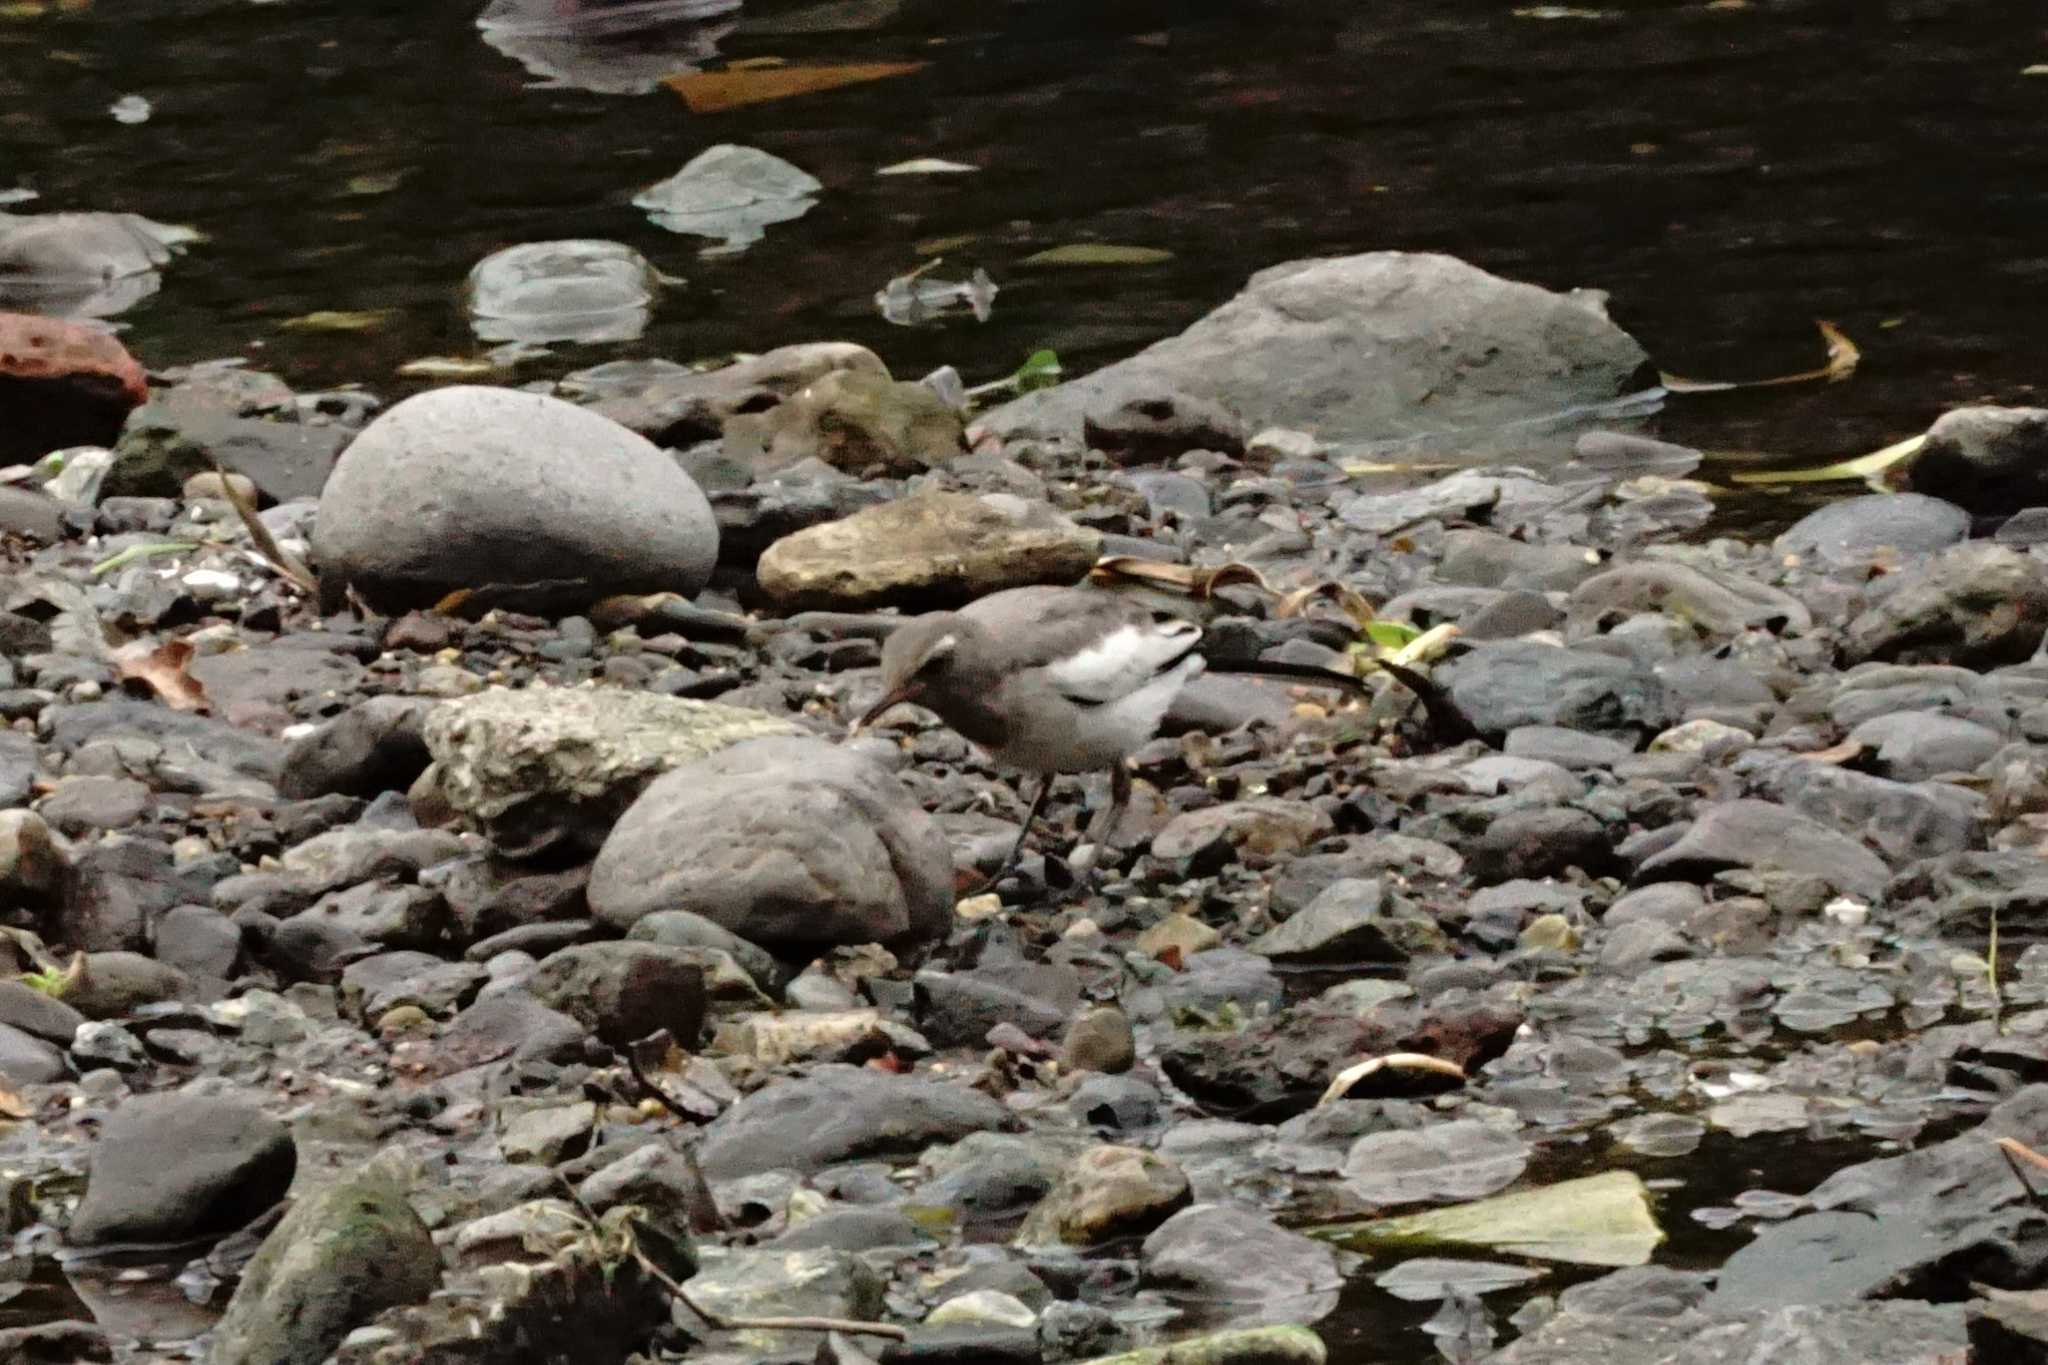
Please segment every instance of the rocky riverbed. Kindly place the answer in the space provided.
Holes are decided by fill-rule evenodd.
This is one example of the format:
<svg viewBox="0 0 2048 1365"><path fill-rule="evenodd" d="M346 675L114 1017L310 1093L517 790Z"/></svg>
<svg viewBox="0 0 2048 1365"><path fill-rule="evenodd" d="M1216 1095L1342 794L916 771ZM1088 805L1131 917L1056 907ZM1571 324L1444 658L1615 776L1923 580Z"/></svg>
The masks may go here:
<svg viewBox="0 0 2048 1365"><path fill-rule="evenodd" d="M1441 257L1383 254L1276 266L1195 327L1103 372L968 412L957 375L908 382L865 348L821 340L713 369L623 361L520 389L452 385L386 407L360 390L313 395L231 362L149 375L113 341L68 323L0 317L13 467L0 487L0 908L7 912L0 1045L12 1289L0 1357L23 1360L482 1361L1718 1362L1767 1358L1868 1365L2048 1359L2044 1224L2027 1152L2048 1144L2047 575L2037 548L2048 412L1967 408L1941 418L1892 493L1845 493L1767 543L1715 535L1698 453L1650 439L1647 357L1591 294L1553 295ZM1137 797L1108 849L1074 848L1106 781L1065 782L1016 872L987 886L1024 813L1010 773L916 712L850 739L900 615L1027 583L1089 582L1201 618L1222 655L1375 674L1383 658L1427 675L1432 707L1388 678L1373 696L1210 674L1134 761Z"/></svg>

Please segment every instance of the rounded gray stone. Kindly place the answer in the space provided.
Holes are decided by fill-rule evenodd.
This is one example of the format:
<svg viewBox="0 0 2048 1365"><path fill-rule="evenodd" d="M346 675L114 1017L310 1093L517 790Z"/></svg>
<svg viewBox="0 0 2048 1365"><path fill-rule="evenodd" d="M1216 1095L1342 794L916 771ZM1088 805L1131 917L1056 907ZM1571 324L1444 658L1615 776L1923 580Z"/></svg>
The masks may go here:
<svg viewBox="0 0 2048 1365"><path fill-rule="evenodd" d="M114 1109L94 1149L87 1189L67 1234L73 1245L92 1245L119 1242L166 1242L239 1228L283 1198L298 1165L296 1147L288 1127L246 1101L214 1089L195 1088L134 1097Z"/></svg>
<svg viewBox="0 0 2048 1365"><path fill-rule="evenodd" d="M501 388L454 386L410 397L375 420L344 450L322 490L313 541L320 570L391 604L426 604L460 588L577 579L597 595L668 590L692 595L706 583L718 556L718 530L709 504L694 482L657 446L606 418L558 399Z"/></svg>
<svg viewBox="0 0 2048 1365"><path fill-rule="evenodd" d="M623 932L660 909L687 909L771 950L930 939L951 923L954 866L942 831L894 775L864 756L822 740L769 738L750 741L677 768L654 782L622 817L597 855L587 893L593 916Z"/></svg>
<svg viewBox="0 0 2048 1365"><path fill-rule="evenodd" d="M1779 536L1773 544L1774 553L1818 560L1822 566L1862 564L1889 552L1904 556L1931 553L1968 538L1972 518L1964 509L1942 499L1914 493L1864 495L1841 500L1811 512Z"/></svg>

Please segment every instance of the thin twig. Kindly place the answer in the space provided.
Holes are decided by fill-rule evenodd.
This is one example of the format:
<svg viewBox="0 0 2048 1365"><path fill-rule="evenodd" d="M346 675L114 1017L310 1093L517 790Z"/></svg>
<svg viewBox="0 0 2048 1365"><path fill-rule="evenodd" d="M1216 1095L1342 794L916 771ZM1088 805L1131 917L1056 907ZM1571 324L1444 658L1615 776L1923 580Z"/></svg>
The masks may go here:
<svg viewBox="0 0 2048 1365"><path fill-rule="evenodd" d="M208 457L220 479L223 495L233 506L260 555L267 560L286 578L307 594L318 594L319 583L309 568L281 547L234 482L233 477L218 460Z"/></svg>
<svg viewBox="0 0 2048 1365"><path fill-rule="evenodd" d="M679 1150L694 1186L689 1201L693 1232L724 1232L730 1230L730 1224L716 1204L692 1143L683 1143ZM674 1116L694 1126L700 1120L686 1112L652 1079L641 1065L638 1054L639 1044L622 1049L630 1072L639 1086Z"/></svg>
<svg viewBox="0 0 2048 1365"><path fill-rule="evenodd" d="M1998 1149L2029 1200L2038 1209L2048 1213L2048 1203L2027 1177L2021 1164L2022 1159L2038 1168L2048 1167L2048 1159L2013 1139L2003 1138L1996 1141Z"/></svg>

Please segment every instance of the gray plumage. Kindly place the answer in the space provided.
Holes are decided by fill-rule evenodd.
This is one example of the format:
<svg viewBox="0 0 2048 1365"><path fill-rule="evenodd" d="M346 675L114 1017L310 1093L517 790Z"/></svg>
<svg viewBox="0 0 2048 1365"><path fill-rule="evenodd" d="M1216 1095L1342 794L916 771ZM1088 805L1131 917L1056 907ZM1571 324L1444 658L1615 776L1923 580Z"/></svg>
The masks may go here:
<svg viewBox="0 0 2048 1365"><path fill-rule="evenodd" d="M996 592L959 611L927 614L903 624L883 646L883 702L870 717L903 700L920 705L1009 765L1034 773L1081 773L1113 766L1152 737L1180 688L1202 671L1201 628L1192 622L1158 615L1128 599L1082 589L1035 587Z"/></svg>

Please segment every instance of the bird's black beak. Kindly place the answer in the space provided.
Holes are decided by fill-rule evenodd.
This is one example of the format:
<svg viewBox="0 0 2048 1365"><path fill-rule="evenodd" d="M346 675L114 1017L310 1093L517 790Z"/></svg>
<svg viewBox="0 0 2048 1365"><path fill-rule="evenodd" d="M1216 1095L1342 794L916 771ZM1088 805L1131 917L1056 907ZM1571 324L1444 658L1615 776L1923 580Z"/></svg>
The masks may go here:
<svg viewBox="0 0 2048 1365"><path fill-rule="evenodd" d="M922 685L911 681L888 692L855 721L849 732L849 736L856 735L879 719L887 712L900 704L914 700L923 690Z"/></svg>

